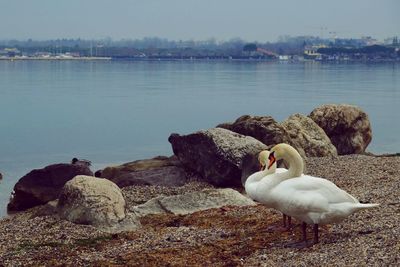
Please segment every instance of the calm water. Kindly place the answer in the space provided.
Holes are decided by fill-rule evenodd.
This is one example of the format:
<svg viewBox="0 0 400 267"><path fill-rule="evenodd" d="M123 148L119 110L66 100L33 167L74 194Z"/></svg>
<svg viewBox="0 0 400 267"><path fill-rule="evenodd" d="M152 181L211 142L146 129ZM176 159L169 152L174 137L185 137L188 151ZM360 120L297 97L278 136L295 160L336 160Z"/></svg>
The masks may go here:
<svg viewBox="0 0 400 267"><path fill-rule="evenodd" d="M0 170L4 177L0 184L0 216L5 215L5 206L12 187L19 178L34 168L40 168L52 163L69 162L74 156L93 160L95 170L109 164L125 162L157 155L171 155L172 151L167 139L171 132L188 133L200 129L210 128L221 122L231 121L244 114L269 115L280 121L294 113L309 114L315 106L325 103L346 103L358 105L369 114L373 129L373 140L368 149L373 152L400 152L400 122L399 118L400 104L400 64L367 65L363 64L324 64L308 62L303 64L213 62L111 62L0 61Z"/></svg>

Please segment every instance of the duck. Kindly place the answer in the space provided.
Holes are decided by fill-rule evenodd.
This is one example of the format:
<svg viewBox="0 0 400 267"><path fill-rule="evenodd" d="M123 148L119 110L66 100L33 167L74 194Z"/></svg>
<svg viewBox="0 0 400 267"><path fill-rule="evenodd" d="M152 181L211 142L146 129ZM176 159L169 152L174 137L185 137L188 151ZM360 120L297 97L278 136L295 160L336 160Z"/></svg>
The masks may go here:
<svg viewBox="0 0 400 267"><path fill-rule="evenodd" d="M288 170L284 168L277 168L276 162L273 163L267 168L270 153L268 150L264 150L259 153L258 157L258 161L260 166L260 171L254 173L247 178L244 184L245 190L247 195L252 199L263 204L268 207L269 202L263 202L262 193L264 190L265 184L268 184L268 181L262 180L267 176L276 173L282 173ZM291 229L291 217L283 213L283 227L287 229Z"/></svg>
<svg viewBox="0 0 400 267"><path fill-rule="evenodd" d="M374 208L379 206L379 204L360 203L356 198L345 191L341 189L332 182L326 179L303 174L304 164L301 156L292 146L283 143L275 146L271 149L268 158L269 161L267 169L273 168L277 161L282 159L289 163L289 169L284 172L278 172L270 174L264 177L262 186L256 189L256 197L260 202L267 203L267 205L278 210L287 215L297 219L302 222L303 241L307 244L306 228L308 224L313 225L314 239L314 244L319 243L318 234L318 225L325 224L337 223L342 221L353 213L366 209Z"/></svg>
<svg viewBox="0 0 400 267"><path fill-rule="evenodd" d="M90 167L91 165L91 161L84 159L79 159L75 157L71 160L71 164L74 165L80 165Z"/></svg>

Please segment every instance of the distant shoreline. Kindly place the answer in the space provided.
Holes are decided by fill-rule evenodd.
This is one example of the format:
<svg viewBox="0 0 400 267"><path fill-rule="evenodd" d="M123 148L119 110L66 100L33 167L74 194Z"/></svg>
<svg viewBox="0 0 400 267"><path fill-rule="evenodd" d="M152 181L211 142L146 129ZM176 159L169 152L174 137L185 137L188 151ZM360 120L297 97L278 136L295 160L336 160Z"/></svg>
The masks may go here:
<svg viewBox="0 0 400 267"><path fill-rule="evenodd" d="M14 61L17 60L90 60L109 60L113 59L110 57L0 57L0 60Z"/></svg>
<svg viewBox="0 0 400 267"><path fill-rule="evenodd" d="M50 57L0 57L0 61L22 61L26 60L53 61L68 61L72 60L77 61L140 61L150 61L148 62L161 61L165 62L172 61L202 62L206 61L207 62L267 62L290 63L318 62L325 63L399 63L400 60L390 60L386 59L374 60L317 60L313 59L291 60L268 59L262 58L187 58L159 57L161 58L153 57L142 58L134 57L66 57L52 56Z"/></svg>

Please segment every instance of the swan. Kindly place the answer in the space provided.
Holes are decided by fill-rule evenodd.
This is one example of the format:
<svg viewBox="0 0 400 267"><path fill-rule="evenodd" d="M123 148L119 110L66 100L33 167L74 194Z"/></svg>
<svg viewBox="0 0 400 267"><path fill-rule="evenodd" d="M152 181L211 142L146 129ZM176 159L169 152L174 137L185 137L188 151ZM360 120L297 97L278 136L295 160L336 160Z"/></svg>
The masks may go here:
<svg viewBox="0 0 400 267"><path fill-rule="evenodd" d="M379 206L379 204L362 204L357 199L328 180L303 174L303 161L300 155L291 145L281 143L275 146L270 151L268 168L273 168L277 160L282 159L286 160L289 164L289 169L284 172L271 174L263 178L263 187L257 188L256 197L259 201L301 221L302 221L303 241L307 242L306 231L307 224L313 225L314 235L314 243L318 243L318 225L323 224L336 223L343 220L353 213L365 209L373 208Z"/></svg>
<svg viewBox="0 0 400 267"><path fill-rule="evenodd" d="M264 204L268 207L268 203L264 203L261 196L264 190L265 184L269 182L262 179L268 175L285 172L288 170L284 168L277 168L276 162L273 162L267 169L267 166L269 159L270 152L267 150L263 150L258 154L258 159L260 166L260 171L254 173L247 178L244 185L245 186L245 190L248 196L254 200ZM290 228L291 226L291 217L283 214L283 226ZM289 222L286 225L286 219Z"/></svg>

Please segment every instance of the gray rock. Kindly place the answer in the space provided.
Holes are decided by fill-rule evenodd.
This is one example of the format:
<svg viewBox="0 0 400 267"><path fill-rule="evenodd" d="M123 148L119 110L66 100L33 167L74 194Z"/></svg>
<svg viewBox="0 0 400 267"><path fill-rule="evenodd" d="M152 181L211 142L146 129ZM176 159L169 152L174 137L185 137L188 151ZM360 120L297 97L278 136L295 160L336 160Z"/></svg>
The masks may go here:
<svg viewBox="0 0 400 267"><path fill-rule="evenodd" d="M337 151L335 147L331 141L322 128L319 127L313 120L308 117L301 114L294 114L289 117L281 123L281 125L289 136L289 144L293 146L303 157L316 157L333 156L337 156Z"/></svg>
<svg viewBox="0 0 400 267"><path fill-rule="evenodd" d="M148 185L171 186L181 186L186 183L187 179L186 175L179 161L174 157L164 157L160 156L152 159L140 160L127 163L117 166L108 167L101 171L96 173L102 177L110 180L117 184L120 188L133 185Z"/></svg>
<svg viewBox="0 0 400 267"><path fill-rule="evenodd" d="M37 217L50 216L55 216L55 218L58 218L57 213L57 207L58 199L50 201L48 203L31 208L27 211L18 213L18 216L22 216L26 218L26 220L32 219Z"/></svg>
<svg viewBox="0 0 400 267"><path fill-rule="evenodd" d="M60 217L69 221L80 224L87 224L106 229L114 226L121 222L125 217L125 201L119 187L109 180L89 176L79 175L74 178L65 184L60 195L57 207L58 213Z"/></svg>
<svg viewBox="0 0 400 267"><path fill-rule="evenodd" d="M282 143L286 143L289 141L289 137L282 126L277 122L270 116L255 116L245 115L238 118L235 122L231 123L226 123L220 124L216 127L227 129L240 134L253 137L265 144L269 148L270 148L277 144Z"/></svg>
<svg viewBox="0 0 400 267"><path fill-rule="evenodd" d="M242 160L241 169L242 173L241 174L241 183L244 188L245 184L245 183L248 177L252 174L258 171L260 171L260 164L258 158L258 154L253 154L255 155L247 154L249 155L244 156Z"/></svg>
<svg viewBox="0 0 400 267"><path fill-rule="evenodd" d="M44 204L52 200L57 199L60 192L65 183L77 175L94 175L87 166L68 164L53 164L55 165L50 165L42 169L37 169L33 170L21 178L19 180L14 187L14 193L8 205L8 211L18 211L25 210L32 207Z"/></svg>
<svg viewBox="0 0 400 267"><path fill-rule="evenodd" d="M202 176L205 181L218 186L241 186L242 160L247 154L255 155L267 148L264 144L250 136L244 136L222 128L213 128L182 136L173 133L168 139L172 146L174 153L179 159L185 167L198 173Z"/></svg>
<svg viewBox="0 0 400 267"><path fill-rule="evenodd" d="M167 166L169 167L155 168L157 169L146 170L135 172L130 172L114 178L113 180L120 188L133 185L148 185L171 186L180 186L184 185L187 179L185 173L183 169L175 166Z"/></svg>
<svg viewBox="0 0 400 267"><path fill-rule="evenodd" d="M110 226L102 227L100 229L105 232L112 233L119 233L125 231L131 231L137 229L141 227L140 218L140 217L133 213L128 212L123 220L117 223Z"/></svg>
<svg viewBox="0 0 400 267"><path fill-rule="evenodd" d="M363 153L370 142L372 138L372 132L370 122L367 114L358 107L344 104L326 104L328 105L323 105L313 110L309 116L313 120L322 128L335 146L339 155Z"/></svg>
<svg viewBox="0 0 400 267"><path fill-rule="evenodd" d="M131 213L135 214L136 216L141 217L151 214L158 214L167 213L167 210L162 207L159 200L165 197L161 196L152 199L142 204L135 206L134 207L130 209Z"/></svg>
<svg viewBox="0 0 400 267"><path fill-rule="evenodd" d="M180 195L170 196L163 196L155 198L141 205L139 205L133 208L133 212L139 216L145 216L149 214L172 213L172 214L181 215L190 214L199 211L226 206L242 206L255 205L255 202L239 193L235 190L228 188L224 189L206 189L202 191L194 192Z"/></svg>

